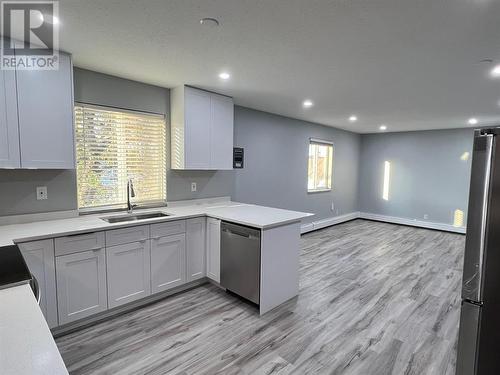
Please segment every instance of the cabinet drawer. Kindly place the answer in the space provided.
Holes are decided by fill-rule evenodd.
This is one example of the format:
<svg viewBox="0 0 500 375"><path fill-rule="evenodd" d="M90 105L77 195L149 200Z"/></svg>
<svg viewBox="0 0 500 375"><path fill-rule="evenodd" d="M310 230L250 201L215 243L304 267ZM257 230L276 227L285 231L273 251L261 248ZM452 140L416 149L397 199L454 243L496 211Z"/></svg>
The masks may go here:
<svg viewBox="0 0 500 375"><path fill-rule="evenodd" d="M105 244L104 232L95 232L93 233L67 236L65 237L60 237L55 239L55 256L60 256L84 251L95 250L102 248L104 248Z"/></svg>
<svg viewBox="0 0 500 375"><path fill-rule="evenodd" d="M108 231L106 231L106 247L117 245L139 241L143 241L149 239L150 236L149 231L149 225L138 226L130 227Z"/></svg>
<svg viewBox="0 0 500 375"><path fill-rule="evenodd" d="M186 231L186 220L179 220L177 221L167 222L155 224L151 225L151 238L157 238L170 235L185 233Z"/></svg>

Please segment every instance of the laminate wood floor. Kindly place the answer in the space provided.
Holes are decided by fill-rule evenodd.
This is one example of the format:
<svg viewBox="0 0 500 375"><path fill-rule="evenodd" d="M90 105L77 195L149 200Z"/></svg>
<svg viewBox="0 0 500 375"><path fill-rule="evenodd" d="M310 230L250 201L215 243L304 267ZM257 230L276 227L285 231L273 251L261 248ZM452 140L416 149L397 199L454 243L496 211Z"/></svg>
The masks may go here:
<svg viewBox="0 0 500 375"><path fill-rule="evenodd" d="M454 374L459 316L460 288L465 237L461 235L362 220L357 220L301 236L300 296L260 318L254 308L214 286L207 284L140 309L57 339L57 344L71 374L368 374L409 374L432 375Z"/></svg>

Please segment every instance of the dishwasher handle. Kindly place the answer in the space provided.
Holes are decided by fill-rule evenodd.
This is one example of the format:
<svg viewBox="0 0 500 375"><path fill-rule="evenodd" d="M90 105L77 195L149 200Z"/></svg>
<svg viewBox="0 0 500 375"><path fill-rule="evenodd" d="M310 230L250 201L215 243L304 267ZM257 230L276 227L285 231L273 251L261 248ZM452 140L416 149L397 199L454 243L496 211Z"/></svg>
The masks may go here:
<svg viewBox="0 0 500 375"><path fill-rule="evenodd" d="M241 226L239 226L232 224L229 225L225 223L224 222L221 228L221 231L229 235L234 235L246 238L247 239L256 240L260 240L260 231L256 230L252 228L248 228Z"/></svg>

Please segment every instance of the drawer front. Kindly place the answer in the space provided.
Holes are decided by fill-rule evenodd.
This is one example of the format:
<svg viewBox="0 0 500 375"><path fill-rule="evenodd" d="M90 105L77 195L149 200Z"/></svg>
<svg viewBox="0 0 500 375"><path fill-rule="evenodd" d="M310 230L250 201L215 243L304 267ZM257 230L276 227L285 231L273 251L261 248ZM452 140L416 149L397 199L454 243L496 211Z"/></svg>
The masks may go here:
<svg viewBox="0 0 500 375"><path fill-rule="evenodd" d="M149 225L138 226L130 227L108 231L106 231L106 247L140 241L146 240L150 238Z"/></svg>
<svg viewBox="0 0 500 375"><path fill-rule="evenodd" d="M55 256L61 256L84 251L95 250L100 249L105 247L105 241L104 232L95 232L93 233L85 234L68 236L64 237L60 237L55 239Z"/></svg>
<svg viewBox="0 0 500 375"><path fill-rule="evenodd" d="M167 222L155 224L151 224L151 238L155 239L166 236L177 234L181 234L186 232L186 220L178 220L176 221Z"/></svg>

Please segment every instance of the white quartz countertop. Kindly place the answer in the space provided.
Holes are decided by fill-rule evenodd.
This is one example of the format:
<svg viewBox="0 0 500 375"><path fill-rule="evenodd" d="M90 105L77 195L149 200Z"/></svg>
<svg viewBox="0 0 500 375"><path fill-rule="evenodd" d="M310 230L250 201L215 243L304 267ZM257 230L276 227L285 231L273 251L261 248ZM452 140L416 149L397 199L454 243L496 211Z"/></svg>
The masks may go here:
<svg viewBox="0 0 500 375"><path fill-rule="evenodd" d="M192 204L187 203L176 204L166 207L144 210L138 209L133 212L142 213L150 211L167 213L172 216L137 221L111 224L101 219L102 217L120 215L120 213L93 215L84 215L77 217L62 219L0 226L0 246L10 245L14 242L25 242L95 231L107 230L153 223L185 219L193 217L206 216L228 221L261 229L267 229L298 221L313 214L261 206L228 201L219 202Z"/></svg>
<svg viewBox="0 0 500 375"><path fill-rule="evenodd" d="M5 375L57 375L68 374L67 370L41 311L38 306L29 284L0 290L0 374Z"/></svg>
<svg viewBox="0 0 500 375"><path fill-rule="evenodd" d="M264 230L298 221L313 214L227 201L220 201L208 203L197 202L174 204L168 207L146 210L135 210L136 214L150 211L163 212L172 216L124 223L110 224L102 220L101 217L120 215L120 213L95 215L87 215L63 219L0 226L0 246L10 245L14 242L24 242L73 234L104 230L205 216L259 228ZM44 318L28 285L24 285L0 290L0 374L4 375L42 374L53 375L68 374L66 368Z"/></svg>

